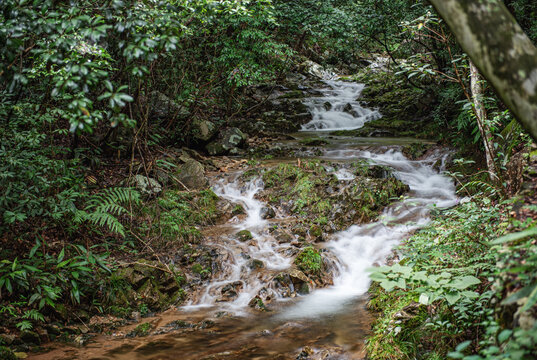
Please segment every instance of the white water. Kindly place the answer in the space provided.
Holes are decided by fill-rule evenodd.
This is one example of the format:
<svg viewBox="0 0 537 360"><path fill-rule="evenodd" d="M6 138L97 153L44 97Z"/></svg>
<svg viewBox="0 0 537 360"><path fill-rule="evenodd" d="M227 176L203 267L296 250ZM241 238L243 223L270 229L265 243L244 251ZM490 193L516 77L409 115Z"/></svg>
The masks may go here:
<svg viewBox="0 0 537 360"><path fill-rule="evenodd" d="M404 200L386 208L379 221L363 225L355 225L334 235L324 246L337 258L337 271L333 286L315 291L286 309L279 316L285 318L311 318L342 311L345 306L367 292L370 284L367 268L383 263L395 247L413 231L429 222L430 207L448 207L457 203L455 188L451 180L433 169L433 164L445 157L439 152L422 161L410 161L394 148L373 152L353 149L349 147L342 150L325 150L323 158L338 162L359 159L367 159L373 163L387 166L395 170L394 175L410 187L410 192ZM238 314L246 310L251 299L261 291L268 292L273 299L279 296L268 287L274 275L283 270L289 269L293 261L292 245L288 243L279 244L269 231L270 222L261 218L261 210L265 205L254 197L264 186L259 180L251 182L241 188L236 178L231 178L214 186L216 194L233 202L242 204L247 213L245 217L232 219L236 231L247 229L252 232L253 240L242 243L231 235L213 244L226 255L223 271L204 291L195 303L186 308L217 305ZM339 129L350 129L363 126L364 122L380 117L378 111L362 108L356 100L364 85L338 81L326 81L332 87L324 92L324 97L308 99L307 104L314 117L313 121L305 125L304 129L321 131ZM237 297L227 302L222 302L222 287L233 282L241 282L242 286ZM332 171L340 181L352 181L356 177L344 167ZM247 265L253 259L264 261L263 270L251 270ZM325 107L326 101L331 104L330 108Z"/></svg>
<svg viewBox="0 0 537 360"><path fill-rule="evenodd" d="M291 266L292 258L283 254L290 244L280 244L267 230L269 223L261 217L261 210L266 205L254 197L264 187L259 179L252 181L241 187L238 179L233 179L226 182L222 180L214 186L214 191L218 196L242 205L246 213L246 218L238 222L236 217L231 220L234 225L235 230L226 238L224 243L216 243L212 245L220 248L221 252L225 253L227 257L222 273L204 291L195 304L191 303L183 308L187 310L193 310L200 307L209 307L218 304L222 308L232 311L236 314L244 313L248 308L248 304L264 287L274 297L278 296L268 288L271 274L287 269ZM242 287L237 297L231 301L221 301L221 291L224 286L236 282L242 282ZM247 230L251 232L253 239L245 242L238 241L234 234L242 230ZM261 260L264 266L262 270L250 269L248 265L252 260Z"/></svg>
<svg viewBox="0 0 537 360"><path fill-rule="evenodd" d="M439 154L422 161L410 161L399 152L392 150L379 154L356 150L326 152L326 157L334 159L367 158L378 164L390 166L396 170L395 176L410 186L411 191L408 198L387 208L379 221L369 224L352 226L348 229L336 234L333 240L325 245L339 260L339 275L334 281L334 286L316 291L280 316L288 318L312 317L337 312L343 309L347 303L367 292L370 282L367 269L377 264L382 264L396 245L413 231L429 222L428 215L432 206L448 207L456 204L455 188L451 180L432 169L432 164L443 157Z"/></svg>
<svg viewBox="0 0 537 360"><path fill-rule="evenodd" d="M302 130L307 131L315 130L319 131L346 130L350 130L360 128L367 122L380 118L381 114L378 111L365 108L361 106L357 99L364 88L363 84L354 83L335 80L326 80L325 82L330 88L319 90L323 93L323 97L314 97L306 100L305 103L308 106L313 118L310 122L302 126Z"/></svg>

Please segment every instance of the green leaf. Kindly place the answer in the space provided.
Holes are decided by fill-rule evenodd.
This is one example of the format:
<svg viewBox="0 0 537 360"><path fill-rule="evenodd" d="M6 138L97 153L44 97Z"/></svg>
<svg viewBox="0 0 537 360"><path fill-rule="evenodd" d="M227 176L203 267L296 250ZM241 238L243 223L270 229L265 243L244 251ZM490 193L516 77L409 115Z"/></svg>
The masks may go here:
<svg viewBox="0 0 537 360"><path fill-rule="evenodd" d="M503 305L509 305L515 303L519 300L523 298L527 297L533 292L536 287L537 289L537 283L535 284L529 285L516 292L505 299L500 303Z"/></svg>
<svg viewBox="0 0 537 360"><path fill-rule="evenodd" d="M537 227L532 227L523 231L509 234L508 234L501 237L492 242L492 244L501 244L518 240L531 236L533 236L537 235Z"/></svg>
<svg viewBox="0 0 537 360"><path fill-rule="evenodd" d="M455 293L449 293L445 295L446 300L447 300L450 305L454 305L461 297L461 294L457 292L453 292Z"/></svg>
<svg viewBox="0 0 537 360"><path fill-rule="evenodd" d="M529 310L536 302L537 304L537 285L536 285L531 293L529 294L528 299L526 303L522 309L519 311L522 312Z"/></svg>
<svg viewBox="0 0 537 360"><path fill-rule="evenodd" d="M469 347L472 342L471 340L467 340L457 345L456 350L457 352L461 352L465 350Z"/></svg>
<svg viewBox="0 0 537 360"><path fill-rule="evenodd" d="M481 282L479 279L473 276L463 276L465 277L455 279L455 281L451 282L450 285L453 288L460 290L464 290L474 285L480 284Z"/></svg>
<svg viewBox="0 0 537 360"><path fill-rule="evenodd" d="M498 342L501 344L505 342L505 341L509 339L513 332L513 331L509 329L504 329L498 336Z"/></svg>

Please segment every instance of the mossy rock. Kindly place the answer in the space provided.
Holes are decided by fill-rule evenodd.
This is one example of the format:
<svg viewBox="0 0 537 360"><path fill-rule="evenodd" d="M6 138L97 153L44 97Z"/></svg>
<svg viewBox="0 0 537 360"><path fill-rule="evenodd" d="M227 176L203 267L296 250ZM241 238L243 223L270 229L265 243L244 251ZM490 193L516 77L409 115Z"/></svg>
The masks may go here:
<svg viewBox="0 0 537 360"><path fill-rule="evenodd" d="M315 137L311 138L306 138L299 141L300 144L306 146L320 146L325 145L329 143L328 141L319 137Z"/></svg>
<svg viewBox="0 0 537 360"><path fill-rule="evenodd" d="M244 242L253 239L253 237L252 233L248 230L241 230L235 235L238 241Z"/></svg>

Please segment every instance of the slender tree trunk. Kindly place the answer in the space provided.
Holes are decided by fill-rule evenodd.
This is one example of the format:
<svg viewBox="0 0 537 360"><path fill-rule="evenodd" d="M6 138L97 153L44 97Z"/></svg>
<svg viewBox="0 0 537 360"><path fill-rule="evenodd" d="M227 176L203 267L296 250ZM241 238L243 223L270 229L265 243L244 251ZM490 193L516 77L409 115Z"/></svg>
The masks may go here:
<svg viewBox="0 0 537 360"><path fill-rule="evenodd" d="M470 57L482 74L496 90L499 95L518 120L535 140L537 140L537 49L509 12L501 0L430 0L442 18L446 21L462 48Z"/></svg>
<svg viewBox="0 0 537 360"><path fill-rule="evenodd" d="M494 180L498 178L495 169L493 148L492 145L492 136L487 121L487 114L482 100L484 93L481 81L482 81L478 70L474 63L470 59L469 63L470 67L470 75L472 99L478 127L482 137L485 151L487 167L491 180Z"/></svg>

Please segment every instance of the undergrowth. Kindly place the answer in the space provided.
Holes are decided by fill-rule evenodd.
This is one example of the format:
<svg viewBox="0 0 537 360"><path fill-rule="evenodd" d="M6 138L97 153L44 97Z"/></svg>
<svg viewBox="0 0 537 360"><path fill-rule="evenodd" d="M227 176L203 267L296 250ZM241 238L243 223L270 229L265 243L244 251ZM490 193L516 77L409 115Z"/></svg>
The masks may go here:
<svg viewBox="0 0 537 360"><path fill-rule="evenodd" d="M514 201L493 204L488 198L474 199L437 215L431 224L417 233L401 246L402 260L394 265L372 269L372 280L370 308L380 313L367 346L370 359L444 359L448 358L472 360L485 359L534 359L536 354L535 320L532 316L537 296L527 298L531 291L536 292L537 258L534 254L537 249L533 227L529 231L496 239L506 231L512 232L532 225L531 218L523 223L509 217Z"/></svg>

